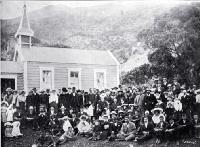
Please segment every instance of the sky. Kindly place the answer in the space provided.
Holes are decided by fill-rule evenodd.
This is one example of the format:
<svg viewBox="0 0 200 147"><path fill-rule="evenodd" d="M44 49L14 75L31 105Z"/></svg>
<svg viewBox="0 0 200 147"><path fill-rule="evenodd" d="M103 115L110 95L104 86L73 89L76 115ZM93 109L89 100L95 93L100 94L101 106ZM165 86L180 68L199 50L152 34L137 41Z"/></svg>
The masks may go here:
<svg viewBox="0 0 200 147"><path fill-rule="evenodd" d="M29 12L32 11L36 10L49 5L65 5L68 7L74 8L81 7L89 7L101 5L112 4L117 4L122 5L125 7L129 7L135 5L149 5L162 4L163 6L170 5L176 5L184 3L189 3L192 1L187 1L169 0L138 0L132 1L120 0L116 1L114 0L108 1L108 0L106 1L26 1L26 4ZM25 1L2 1L1 4L1 9L0 18L3 19L7 19L14 18L22 15L22 9L24 2Z"/></svg>

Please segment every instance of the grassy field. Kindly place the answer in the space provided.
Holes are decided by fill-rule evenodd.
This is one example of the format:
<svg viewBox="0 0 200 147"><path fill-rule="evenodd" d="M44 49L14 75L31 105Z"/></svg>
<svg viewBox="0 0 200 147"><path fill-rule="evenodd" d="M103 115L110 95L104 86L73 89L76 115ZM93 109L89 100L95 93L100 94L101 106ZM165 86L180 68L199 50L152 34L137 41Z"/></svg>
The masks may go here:
<svg viewBox="0 0 200 147"><path fill-rule="evenodd" d="M75 141L71 141L59 146L60 147L130 147L164 147L165 143L158 145L155 144L155 139L150 140L141 145L138 145L137 143L130 141L132 142L118 141L111 142L105 141L88 141L88 139L86 138L79 138ZM30 129L23 129L22 132L25 135L21 138L13 139L6 139L4 143L3 144L4 147L30 147L39 136L40 134L40 132L34 132ZM200 140L190 139L180 142L180 147L200 147ZM168 146L171 147L177 146L173 143L172 143Z"/></svg>

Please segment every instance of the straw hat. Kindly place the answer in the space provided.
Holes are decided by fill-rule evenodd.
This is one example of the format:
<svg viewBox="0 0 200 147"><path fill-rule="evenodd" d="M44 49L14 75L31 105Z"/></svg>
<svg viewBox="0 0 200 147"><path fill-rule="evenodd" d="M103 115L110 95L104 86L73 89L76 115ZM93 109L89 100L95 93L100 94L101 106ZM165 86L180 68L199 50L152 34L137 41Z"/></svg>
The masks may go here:
<svg viewBox="0 0 200 147"><path fill-rule="evenodd" d="M151 110L152 113L155 113L155 111L158 111L162 113L163 111L163 109L159 107L157 107Z"/></svg>

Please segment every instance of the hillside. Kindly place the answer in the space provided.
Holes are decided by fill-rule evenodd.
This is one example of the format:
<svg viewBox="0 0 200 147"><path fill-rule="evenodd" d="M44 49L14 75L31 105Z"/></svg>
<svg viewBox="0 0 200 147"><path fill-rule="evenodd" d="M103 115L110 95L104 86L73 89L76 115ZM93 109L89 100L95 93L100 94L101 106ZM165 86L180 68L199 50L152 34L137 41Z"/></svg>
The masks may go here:
<svg viewBox="0 0 200 147"><path fill-rule="evenodd" d="M136 37L139 31L152 25L155 16L167 11L170 9L170 6L164 6L160 7L160 5L141 5L125 7L120 5L107 5L97 6L85 8L70 8L65 6L59 5L51 5L53 6L48 6L36 11L33 11L29 13L30 24L35 33L34 43L38 45L58 45L69 46L73 48L88 49L111 50L120 62L125 63L134 52L134 56L137 56L137 52L132 51L137 49L137 41ZM17 29L20 21L20 17L12 19L6 20L1 20L2 30L2 40L6 44L8 39L13 36ZM138 52L141 56L142 51Z"/></svg>

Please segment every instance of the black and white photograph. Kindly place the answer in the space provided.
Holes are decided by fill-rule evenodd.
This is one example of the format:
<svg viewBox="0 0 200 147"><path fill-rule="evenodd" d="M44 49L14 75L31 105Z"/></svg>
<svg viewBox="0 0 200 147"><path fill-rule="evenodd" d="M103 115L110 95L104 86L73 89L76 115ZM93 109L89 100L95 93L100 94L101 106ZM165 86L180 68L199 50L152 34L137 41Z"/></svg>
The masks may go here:
<svg viewBox="0 0 200 147"><path fill-rule="evenodd" d="M28 1L0 1L1 55L0 67L1 95L1 147L8 147L177 147L200 147L200 1L184 0L115 0L45 1Z"/></svg>

